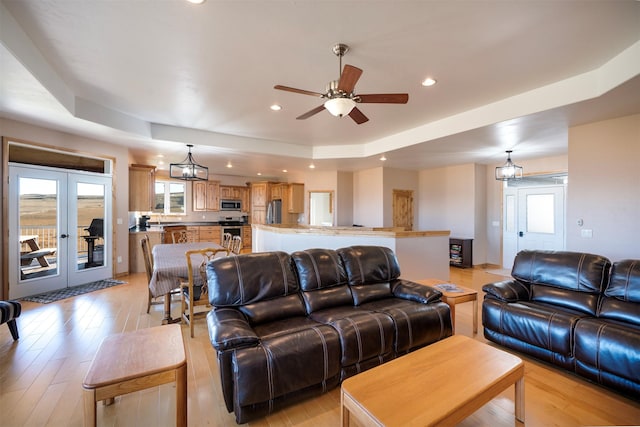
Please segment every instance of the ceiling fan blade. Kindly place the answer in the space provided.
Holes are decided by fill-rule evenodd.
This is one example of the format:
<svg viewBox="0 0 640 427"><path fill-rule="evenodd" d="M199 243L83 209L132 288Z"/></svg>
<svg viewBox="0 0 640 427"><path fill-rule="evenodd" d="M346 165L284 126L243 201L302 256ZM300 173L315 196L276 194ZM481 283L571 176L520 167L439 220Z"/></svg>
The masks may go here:
<svg viewBox="0 0 640 427"><path fill-rule="evenodd" d="M354 107L349 114L350 117L358 124L362 124L370 120L356 107Z"/></svg>
<svg viewBox="0 0 640 427"><path fill-rule="evenodd" d="M355 86L363 71L362 69L346 64L341 75L338 85L338 90L343 91L348 94L353 92Z"/></svg>
<svg viewBox="0 0 640 427"><path fill-rule="evenodd" d="M324 110L325 109L324 105L321 105L297 117L296 119L301 120L307 119L308 118Z"/></svg>
<svg viewBox="0 0 640 427"><path fill-rule="evenodd" d="M292 92L302 94L320 97L324 97L324 94L319 93L311 91L304 90L280 85L275 85L274 88L275 89Z"/></svg>
<svg viewBox="0 0 640 427"><path fill-rule="evenodd" d="M406 104L408 101L408 94L404 93L399 93L397 94L373 94L357 95L361 103L383 103Z"/></svg>

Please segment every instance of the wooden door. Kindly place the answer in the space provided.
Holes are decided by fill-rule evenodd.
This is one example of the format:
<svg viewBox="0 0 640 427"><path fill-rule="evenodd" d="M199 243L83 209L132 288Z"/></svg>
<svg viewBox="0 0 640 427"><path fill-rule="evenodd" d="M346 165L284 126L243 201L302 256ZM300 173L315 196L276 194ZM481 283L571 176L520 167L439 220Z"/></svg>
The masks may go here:
<svg viewBox="0 0 640 427"><path fill-rule="evenodd" d="M393 227L403 227L407 231L413 230L413 190L401 190L393 189Z"/></svg>

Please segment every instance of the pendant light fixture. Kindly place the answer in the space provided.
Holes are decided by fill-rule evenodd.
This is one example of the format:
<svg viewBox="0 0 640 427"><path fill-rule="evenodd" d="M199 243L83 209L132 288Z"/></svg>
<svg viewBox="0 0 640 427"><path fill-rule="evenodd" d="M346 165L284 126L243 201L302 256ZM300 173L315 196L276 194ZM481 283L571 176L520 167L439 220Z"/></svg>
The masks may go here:
<svg viewBox="0 0 640 427"><path fill-rule="evenodd" d="M521 179L523 176L523 167L515 165L512 161L510 157L512 150L507 150L508 157L506 162L503 166L495 168L495 180L507 181L513 179Z"/></svg>
<svg viewBox="0 0 640 427"><path fill-rule="evenodd" d="M188 151L188 156L180 163L170 163L170 177L188 181L197 180L208 180L208 168L197 164L194 160L191 151L192 145L187 143Z"/></svg>

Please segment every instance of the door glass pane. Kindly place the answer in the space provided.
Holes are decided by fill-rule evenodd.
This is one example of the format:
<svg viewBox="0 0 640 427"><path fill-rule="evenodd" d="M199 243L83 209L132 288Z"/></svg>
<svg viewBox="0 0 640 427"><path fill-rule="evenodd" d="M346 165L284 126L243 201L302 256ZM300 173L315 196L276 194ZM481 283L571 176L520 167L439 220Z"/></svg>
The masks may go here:
<svg viewBox="0 0 640 427"><path fill-rule="evenodd" d="M20 239L20 281L38 277L54 275L58 273L58 267L56 253L57 249L58 207L58 189L56 180L27 178L21 177L19 181L19 213L18 217Z"/></svg>
<svg viewBox="0 0 640 427"><path fill-rule="evenodd" d="M530 233L541 233L552 234L555 232L554 215L554 194L534 194L532 195L527 195L526 201L527 205L526 212L527 231Z"/></svg>
<svg viewBox="0 0 640 427"><path fill-rule="evenodd" d="M90 183L85 183L79 182L77 185L77 248L76 261L77 270L102 266L104 265L104 232L105 190L103 185Z"/></svg>
<svg viewBox="0 0 640 427"><path fill-rule="evenodd" d="M513 195L507 195L505 203L505 232L515 232L516 225L515 206L516 197Z"/></svg>

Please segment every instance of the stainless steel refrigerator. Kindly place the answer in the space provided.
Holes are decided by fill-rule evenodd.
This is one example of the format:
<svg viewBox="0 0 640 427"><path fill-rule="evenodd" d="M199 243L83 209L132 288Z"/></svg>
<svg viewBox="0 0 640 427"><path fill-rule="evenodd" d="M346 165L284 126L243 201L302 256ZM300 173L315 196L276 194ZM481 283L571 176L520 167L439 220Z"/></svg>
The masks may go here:
<svg viewBox="0 0 640 427"><path fill-rule="evenodd" d="M266 224L282 224L282 200L274 200L269 203L267 209Z"/></svg>

